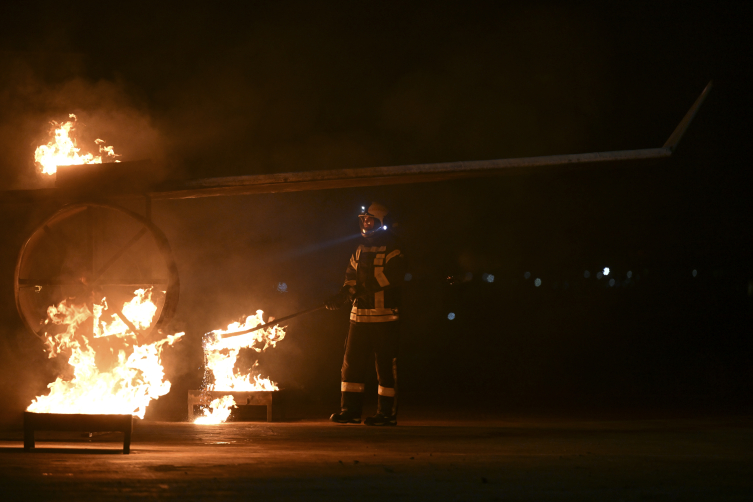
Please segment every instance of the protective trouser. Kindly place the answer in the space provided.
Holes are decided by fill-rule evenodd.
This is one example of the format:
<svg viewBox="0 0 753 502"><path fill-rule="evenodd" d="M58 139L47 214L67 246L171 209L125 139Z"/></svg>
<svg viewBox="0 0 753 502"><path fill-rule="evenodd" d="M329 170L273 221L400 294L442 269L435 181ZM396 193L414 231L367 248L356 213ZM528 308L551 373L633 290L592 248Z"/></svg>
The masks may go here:
<svg viewBox="0 0 753 502"><path fill-rule="evenodd" d="M374 354L379 385L378 391L379 397L379 412L388 415L396 415L397 360L399 340L399 322L380 322L378 323L351 323L347 339L342 370L342 379L343 405L352 398L346 394L364 393L364 384L370 356ZM352 401L360 400L354 395Z"/></svg>

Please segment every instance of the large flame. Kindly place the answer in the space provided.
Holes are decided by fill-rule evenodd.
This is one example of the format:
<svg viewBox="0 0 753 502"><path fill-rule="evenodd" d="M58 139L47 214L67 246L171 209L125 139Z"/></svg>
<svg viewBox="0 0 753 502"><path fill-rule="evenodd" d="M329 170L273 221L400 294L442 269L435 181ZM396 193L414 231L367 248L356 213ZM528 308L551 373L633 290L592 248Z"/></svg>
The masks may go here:
<svg viewBox="0 0 753 502"><path fill-rule="evenodd" d="M106 146L104 140L96 138L95 142L99 151L99 156L89 152L82 152L74 136L76 115L68 114L71 120L60 123L53 121L50 135L55 137L46 145L41 145L36 149L34 157L43 174L51 175L56 173L58 165L76 165L94 163L102 163L102 156L113 158L119 156L114 151L112 146Z"/></svg>
<svg viewBox="0 0 753 502"><path fill-rule="evenodd" d="M206 334L204 338L204 349L207 373L213 375L214 383L206 383L207 390L216 391L278 391L277 384L267 377L263 377L256 371L257 363L248 371L243 373L236 370L236 362L241 348L248 348L261 352L275 345L285 337L284 327L276 326L241 335L226 337L223 336L254 328L264 324L263 311L257 310L256 314L248 316L245 321L232 323L224 330L216 330ZM223 423L230 414L229 408L235 405L234 401L223 400L214 400L208 407L213 411L204 410L205 416L195 420L195 423Z"/></svg>
<svg viewBox="0 0 753 502"><path fill-rule="evenodd" d="M111 314L105 310L107 305L94 305L95 314L91 313L86 305L76 305L65 300L58 305L49 307L46 324L66 328L61 333L46 336L45 345L51 359L70 351L68 362L73 368L73 378L60 377L48 385L50 392L33 400L27 411L45 413L130 414L143 418L150 401L168 393L170 389L170 382L164 379L164 371L161 361L161 352L165 345L171 345L185 334L180 333L150 344L142 345L125 343L130 353L123 349L118 350L116 360L109 369L102 369L95 350L90 344L87 336L82 333L82 326L90 317L95 316L94 337L115 335L119 337L134 336L118 314ZM138 329L147 329L151 324L157 308L151 300L151 290L137 290L134 299L124 303L120 313Z"/></svg>

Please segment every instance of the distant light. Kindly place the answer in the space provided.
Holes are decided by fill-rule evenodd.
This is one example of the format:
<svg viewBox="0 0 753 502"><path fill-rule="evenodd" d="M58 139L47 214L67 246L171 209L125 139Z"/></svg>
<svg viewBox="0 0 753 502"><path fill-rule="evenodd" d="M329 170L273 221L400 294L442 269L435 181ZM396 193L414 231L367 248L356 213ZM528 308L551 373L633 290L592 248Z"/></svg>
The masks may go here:
<svg viewBox="0 0 753 502"><path fill-rule="evenodd" d="M404 277L404 279L406 282L411 280L412 278L412 274L410 273L406 273Z"/></svg>
<svg viewBox="0 0 753 502"><path fill-rule="evenodd" d="M613 278L609 280L609 286L612 287L615 285L615 279Z"/></svg>
<svg viewBox="0 0 753 502"><path fill-rule="evenodd" d="M695 269L693 270L692 271L692 276L695 277L697 276L697 270Z"/></svg>
<svg viewBox="0 0 753 502"><path fill-rule="evenodd" d="M362 206L362 211L365 211L366 207L365 209L365 206Z"/></svg>
<svg viewBox="0 0 753 502"><path fill-rule="evenodd" d="M287 292L288 287L286 283L284 282L279 282L277 286L277 291L281 293L283 293Z"/></svg>
<svg viewBox="0 0 753 502"><path fill-rule="evenodd" d="M628 271L627 274L627 278L629 278L627 279L632 278L632 271Z"/></svg>
<svg viewBox="0 0 753 502"><path fill-rule="evenodd" d="M447 317L448 320L454 320L455 318L455 314L452 312L450 312Z"/></svg>
<svg viewBox="0 0 753 502"><path fill-rule="evenodd" d="M387 228L387 227L385 224L382 228L384 229L382 230L386 230Z"/></svg>
<svg viewBox="0 0 753 502"><path fill-rule="evenodd" d="M483 281L491 283L494 282L495 277L491 274L486 273L482 274L482 279Z"/></svg>
<svg viewBox="0 0 753 502"><path fill-rule="evenodd" d="M587 269L584 273L584 278L588 278L590 277L590 273Z"/></svg>
<svg viewBox="0 0 753 502"><path fill-rule="evenodd" d="M597 279L599 279L603 278L603 275L601 271L596 273L598 274L596 275Z"/></svg>
<svg viewBox="0 0 753 502"><path fill-rule="evenodd" d="M524 278L526 279L530 278L531 275L530 272L525 272L524 274Z"/></svg>
<svg viewBox="0 0 753 502"><path fill-rule="evenodd" d="M603 275L606 276L608 276L610 272L610 271L609 267L604 267L603 271Z"/></svg>
<svg viewBox="0 0 753 502"><path fill-rule="evenodd" d="M540 286L542 281L541 280L540 278L536 278L534 282L535 286L538 287Z"/></svg>

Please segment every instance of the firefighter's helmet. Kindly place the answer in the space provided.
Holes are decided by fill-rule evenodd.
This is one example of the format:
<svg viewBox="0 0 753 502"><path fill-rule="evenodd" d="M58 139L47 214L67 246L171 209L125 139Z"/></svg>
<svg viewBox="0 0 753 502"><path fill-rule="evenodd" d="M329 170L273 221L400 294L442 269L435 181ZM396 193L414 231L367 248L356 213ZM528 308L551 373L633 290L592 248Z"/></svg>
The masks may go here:
<svg viewBox="0 0 753 502"><path fill-rule="evenodd" d="M379 232L387 229L388 221L387 223L389 210L384 206L373 201L369 207L362 206L359 216L359 225L361 230L361 234L365 237L370 237ZM376 220L372 228L365 228L364 224L367 217L370 217Z"/></svg>

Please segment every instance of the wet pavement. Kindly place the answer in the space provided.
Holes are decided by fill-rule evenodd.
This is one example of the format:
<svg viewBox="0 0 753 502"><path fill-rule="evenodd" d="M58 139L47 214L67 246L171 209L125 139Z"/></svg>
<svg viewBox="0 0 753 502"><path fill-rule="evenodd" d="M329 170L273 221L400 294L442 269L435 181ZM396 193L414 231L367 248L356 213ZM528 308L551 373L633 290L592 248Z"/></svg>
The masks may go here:
<svg viewBox="0 0 753 502"><path fill-rule="evenodd" d="M79 433L37 433L37 451L24 452L21 431L0 432L0 500L130 500L134 499L221 500L505 500L753 500L753 418L691 420L580 421L568 420L402 421L398 428L377 428L355 425L340 426L323 421L234 423L212 426L177 423L136 421L131 455L122 455L122 435L115 433L84 437Z"/></svg>

